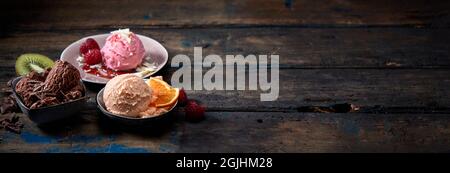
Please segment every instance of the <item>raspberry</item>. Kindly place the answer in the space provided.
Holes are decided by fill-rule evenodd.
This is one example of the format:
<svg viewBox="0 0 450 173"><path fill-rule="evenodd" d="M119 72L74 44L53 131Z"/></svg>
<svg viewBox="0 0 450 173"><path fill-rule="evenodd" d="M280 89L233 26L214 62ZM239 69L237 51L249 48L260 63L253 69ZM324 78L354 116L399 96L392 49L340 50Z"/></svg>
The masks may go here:
<svg viewBox="0 0 450 173"><path fill-rule="evenodd" d="M101 53L99 49L91 49L85 54L84 55L84 62L90 65L92 65L97 64L102 62L102 57Z"/></svg>
<svg viewBox="0 0 450 173"><path fill-rule="evenodd" d="M80 54L83 55L87 53L88 53L88 51L92 49L96 49L100 50L100 48L98 44L94 39L90 38L88 38L85 42L84 41L80 47Z"/></svg>
<svg viewBox="0 0 450 173"><path fill-rule="evenodd" d="M186 105L185 109L184 107L186 118L187 120L192 121L198 121L203 119L204 117L205 108L197 103L196 101L190 100Z"/></svg>
<svg viewBox="0 0 450 173"><path fill-rule="evenodd" d="M181 106L185 106L187 103L188 99L186 94L183 88L179 91L178 104Z"/></svg>

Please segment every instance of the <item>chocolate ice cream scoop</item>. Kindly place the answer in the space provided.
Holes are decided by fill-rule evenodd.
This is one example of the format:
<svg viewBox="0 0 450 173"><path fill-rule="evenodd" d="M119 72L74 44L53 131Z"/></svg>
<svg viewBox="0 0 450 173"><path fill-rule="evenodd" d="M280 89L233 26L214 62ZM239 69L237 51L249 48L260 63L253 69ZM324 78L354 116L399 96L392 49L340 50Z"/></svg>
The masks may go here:
<svg viewBox="0 0 450 173"><path fill-rule="evenodd" d="M65 61L61 61L57 60L52 68L47 77L44 83L44 89L43 87L44 92L48 93L65 92L69 91L80 84L80 79L81 79L79 71L72 65L69 63Z"/></svg>
<svg viewBox="0 0 450 173"><path fill-rule="evenodd" d="M17 83L16 88L16 92L21 96L24 103L27 107L33 109L48 106L64 103L73 100L80 98L84 95L84 88L80 82L81 77L78 70L74 66L67 62L57 60L51 70L44 73L40 74L33 72L24 77Z"/></svg>

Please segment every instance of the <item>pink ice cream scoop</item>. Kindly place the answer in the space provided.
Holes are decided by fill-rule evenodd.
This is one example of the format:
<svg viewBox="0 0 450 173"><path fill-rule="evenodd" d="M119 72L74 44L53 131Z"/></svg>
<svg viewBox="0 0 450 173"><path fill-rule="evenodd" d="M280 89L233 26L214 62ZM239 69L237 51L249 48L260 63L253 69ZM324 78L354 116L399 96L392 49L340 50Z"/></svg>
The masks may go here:
<svg viewBox="0 0 450 173"><path fill-rule="evenodd" d="M135 69L139 65L140 65L145 55L145 50L143 45L141 41L137 36L137 35L127 29L122 29L124 30L119 30L111 32L112 34L108 37L107 37L105 45L102 47L101 51L103 59L103 63L109 68L113 70L120 71Z"/></svg>

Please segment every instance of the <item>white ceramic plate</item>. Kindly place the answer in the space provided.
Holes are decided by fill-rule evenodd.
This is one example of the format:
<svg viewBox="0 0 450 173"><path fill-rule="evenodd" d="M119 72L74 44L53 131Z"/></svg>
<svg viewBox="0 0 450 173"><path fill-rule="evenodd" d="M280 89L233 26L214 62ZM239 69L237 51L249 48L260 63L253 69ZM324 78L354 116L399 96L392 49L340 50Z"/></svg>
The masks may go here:
<svg viewBox="0 0 450 173"><path fill-rule="evenodd" d="M60 57L60 59L68 62L75 66L80 72L83 81L100 84L105 84L110 80L108 79L84 72L77 61L77 59L79 56L79 47L85 40L89 38L93 38L98 43L100 47L103 47L106 41L106 38L111 34L99 34L101 35L96 35L85 37L71 44L66 48L65 48ZM145 79L158 71L167 63L168 59L168 52L160 43L153 39L148 37L136 34L142 42L146 51L146 57L150 57L149 61L144 59L144 62L153 63L156 67L155 71L144 76Z"/></svg>

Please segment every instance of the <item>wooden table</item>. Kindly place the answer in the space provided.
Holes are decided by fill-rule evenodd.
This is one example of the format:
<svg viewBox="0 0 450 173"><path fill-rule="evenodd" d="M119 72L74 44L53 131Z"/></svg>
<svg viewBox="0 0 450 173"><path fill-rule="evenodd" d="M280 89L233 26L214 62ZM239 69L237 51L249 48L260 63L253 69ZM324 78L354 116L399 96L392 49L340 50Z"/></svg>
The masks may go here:
<svg viewBox="0 0 450 173"><path fill-rule="evenodd" d="M301 1L293 0L200 0L148 1L142 0L50 1L34 2L8 1L1 4L0 63L0 79L3 96L8 94L7 81L16 76L14 68L15 58L24 53L35 52L47 55L56 60L67 45L85 36L104 33L120 28L131 28L134 32L157 39L169 50L169 61L176 54L186 54L193 57L193 46L203 47L204 54L217 54L223 56L229 54L278 54L280 58L280 97L274 102L259 102L260 91L187 91L188 97L203 101L207 106L206 120L197 123L184 122L182 110L176 117L174 122L152 130L138 132L122 128L101 117L96 108L94 96L102 86L88 85L90 98L88 107L75 118L59 126L39 128L24 115L17 113L25 125L20 135L0 129L0 152L450 152L450 1L404 1L374 0L366 1L348 0ZM168 65L156 75L163 75L167 81L176 69ZM334 106L345 107L333 112L326 109ZM351 104L359 109L347 109ZM7 114L0 117L8 117L14 114Z"/></svg>

